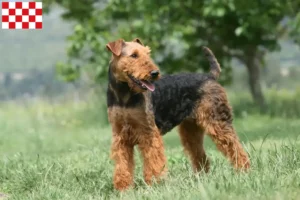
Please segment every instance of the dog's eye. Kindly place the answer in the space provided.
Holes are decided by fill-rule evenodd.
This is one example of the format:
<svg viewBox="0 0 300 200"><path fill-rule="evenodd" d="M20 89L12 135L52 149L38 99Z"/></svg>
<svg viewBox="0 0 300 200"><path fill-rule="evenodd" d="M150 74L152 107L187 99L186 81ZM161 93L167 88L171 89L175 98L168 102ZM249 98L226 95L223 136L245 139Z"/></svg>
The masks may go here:
<svg viewBox="0 0 300 200"><path fill-rule="evenodd" d="M139 56L135 53L134 53L130 56L133 58L137 58Z"/></svg>

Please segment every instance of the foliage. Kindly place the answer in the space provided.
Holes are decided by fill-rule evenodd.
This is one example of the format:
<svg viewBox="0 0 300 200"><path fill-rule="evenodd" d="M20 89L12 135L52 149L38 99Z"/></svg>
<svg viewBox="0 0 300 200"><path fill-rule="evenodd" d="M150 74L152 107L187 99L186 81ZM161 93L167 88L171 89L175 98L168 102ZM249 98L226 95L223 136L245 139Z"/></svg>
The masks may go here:
<svg viewBox="0 0 300 200"><path fill-rule="evenodd" d="M182 1L168 1L164 0L156 1L139 0L134 3L128 0L121 1L117 0L102 1L90 0L83 6L80 0L45 0L47 6L55 1L66 9L65 18L77 20L78 24L74 28L73 34L69 39L70 45L68 51L69 63L64 66L69 69L72 64L79 65L93 77L101 78L106 76L109 55L106 51L105 44L109 41L121 38L128 40L138 37L151 46L154 57L156 61L167 74L180 71L191 71L208 70L208 65L201 52L201 45L207 45L214 51L221 63L223 71L221 78L224 83L230 82L231 78L230 60L235 57L245 62L245 57L252 53L256 54L262 50L273 51L278 49L278 39L286 29L285 23L280 23L284 17L291 16L291 20L297 13L300 6L300 1L285 1L281 0L259 1L220 0Z"/></svg>
<svg viewBox="0 0 300 200"><path fill-rule="evenodd" d="M295 20L292 20L291 23L291 34L294 39L294 41L298 44L300 44L300 12L298 12L295 18Z"/></svg>

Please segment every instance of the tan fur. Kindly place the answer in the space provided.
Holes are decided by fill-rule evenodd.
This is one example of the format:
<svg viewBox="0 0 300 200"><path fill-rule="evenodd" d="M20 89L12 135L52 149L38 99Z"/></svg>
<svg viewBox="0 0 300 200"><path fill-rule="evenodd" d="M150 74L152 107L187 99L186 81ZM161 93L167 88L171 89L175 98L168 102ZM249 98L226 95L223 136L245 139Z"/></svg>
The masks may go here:
<svg viewBox="0 0 300 200"><path fill-rule="evenodd" d="M133 155L133 148L137 144L141 152L144 162L144 175L146 183L151 184L152 178L158 178L166 172L166 159L164 153L163 141L159 131L155 125L154 119L148 118L146 111L139 109L132 109L116 107L108 109L109 120L112 125L113 134L112 149L111 157L116 163L114 175L114 187L120 190L126 189L132 185L133 181L133 170L134 166Z"/></svg>
<svg viewBox="0 0 300 200"><path fill-rule="evenodd" d="M201 127L205 130L215 143L217 147L230 161L236 169L246 170L250 168L250 161L247 154L240 143L237 135L232 124L232 110L228 102L226 94L223 88L218 84L214 82L207 82L206 85L201 88L201 90L204 90L206 94L198 104L194 112L195 117L197 125Z"/></svg>
<svg viewBox="0 0 300 200"><path fill-rule="evenodd" d="M159 69L154 63L150 56L151 49L147 46L143 46L136 42L124 42L123 45L113 45L116 46L122 47L120 56L113 55L111 61L112 70L115 77L120 81L127 82L132 89L137 92L144 92L133 83L131 79L128 78L128 74L130 74L136 78L146 80L150 80L150 71L159 70ZM129 56L134 53L138 55L139 59L133 59ZM121 50L115 50L118 52Z"/></svg>
<svg viewBox="0 0 300 200"><path fill-rule="evenodd" d="M146 102L142 107L134 108L123 108L115 106L108 109L109 122L112 126L113 138L112 137L111 158L115 161L114 178L114 187L119 190L123 190L128 188L133 185L133 173L134 169L133 150L135 145L137 145L141 153L144 164L144 179L147 184L151 184L154 177L157 181L167 171L166 164L166 159L164 153L164 145L160 132L156 126L151 108L151 103L146 93L145 95ZM129 74L139 79L150 80L150 72L154 70L158 70L158 68L153 62L150 56L150 48L146 46L138 39L136 39L131 42L125 42L121 40L116 41L117 45L113 42L108 44L108 48L113 54L111 64L113 74L117 81L127 82L131 89L137 93L142 92L141 88L137 87L128 76ZM126 103L130 97L126 94L125 96L119 97L116 91L111 86L109 88L117 98L122 98L123 103ZM133 53L137 54L138 60L130 57Z"/></svg>
<svg viewBox="0 0 300 200"><path fill-rule="evenodd" d="M204 170L206 172L210 171L209 170L209 162L206 155L203 144L204 134L204 130L197 125L195 121L196 120L190 119L182 122L179 126L179 133L182 145L183 145L186 154L190 157L194 171L197 172Z"/></svg>
<svg viewBox="0 0 300 200"><path fill-rule="evenodd" d="M134 163L134 146L137 145L141 153L143 159L144 177L146 183L151 185L153 178L158 181L167 171L166 162L166 158L164 154L164 146L160 130L156 127L150 93L146 92L129 77L130 75L140 80L151 80L151 71L158 69L150 57L150 48L146 46L137 38L128 43L121 39L107 44L107 49L112 52L112 58L110 62L111 71L116 81L111 81L108 88L108 92L115 97L119 104L112 104L108 109L108 113L109 121L112 127L112 136L111 157L115 162L114 175L113 179L114 187L118 190L123 190L127 189L133 185ZM217 82L208 80L205 84L199 87L199 93L203 94L197 103L192 113L187 119L183 120L179 126L179 133L182 144L186 153L190 158L194 171L197 172L203 171L208 172L209 168L209 162L203 146L203 139L205 131L210 136L215 143L218 149L229 159L235 168L242 170L250 169L250 162L247 154L243 149L236 134L232 124L232 111L227 99L225 91ZM121 102L124 106L130 99L132 94L122 90L118 90L113 87L112 82L116 85L124 81L134 93L143 93L143 105L138 104L132 107L121 106ZM219 64L213 54L208 48L204 47L204 51L209 59L211 66L211 73L216 80L221 70Z"/></svg>
<svg viewBox="0 0 300 200"><path fill-rule="evenodd" d="M212 51L208 48L206 47L202 47L203 50L210 64L210 74L216 79L218 79L221 71L221 67Z"/></svg>

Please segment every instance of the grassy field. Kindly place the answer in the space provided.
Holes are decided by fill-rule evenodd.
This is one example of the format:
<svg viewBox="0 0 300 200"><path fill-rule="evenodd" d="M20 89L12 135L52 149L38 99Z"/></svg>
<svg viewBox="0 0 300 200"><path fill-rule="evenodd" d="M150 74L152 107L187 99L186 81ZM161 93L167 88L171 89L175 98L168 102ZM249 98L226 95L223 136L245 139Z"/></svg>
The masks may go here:
<svg viewBox="0 0 300 200"><path fill-rule="evenodd" d="M144 184L142 177L141 161L136 151L136 164L135 188L127 192L121 194L113 190L112 179L112 172L113 164L109 158L109 150L111 134L110 128L103 124L104 116L97 114L102 108L87 107L86 103L62 105L58 104L50 106L45 103L38 103L34 105L18 105L14 103L0 104L0 193L6 194L9 199L25 200L30 199L52 200L59 199L70 200L81 199L170 199L174 200L189 199L300 199L300 143L299 139L300 119L273 118L256 115L250 115L235 119L236 129L252 160L252 169L249 174L235 173L227 161L216 149L212 142L207 137L205 143L206 149L211 161L211 171L207 174L193 174L189 162L184 155L176 130L168 134L165 138L169 172L167 179L162 183L149 187Z"/></svg>

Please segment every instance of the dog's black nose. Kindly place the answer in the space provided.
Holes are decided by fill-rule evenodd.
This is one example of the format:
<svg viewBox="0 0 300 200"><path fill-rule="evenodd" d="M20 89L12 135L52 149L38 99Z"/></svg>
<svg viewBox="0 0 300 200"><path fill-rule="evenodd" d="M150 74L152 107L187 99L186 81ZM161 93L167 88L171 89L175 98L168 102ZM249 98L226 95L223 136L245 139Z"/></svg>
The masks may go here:
<svg viewBox="0 0 300 200"><path fill-rule="evenodd" d="M151 78L157 78L159 74L159 71L158 70L154 70L150 72Z"/></svg>

